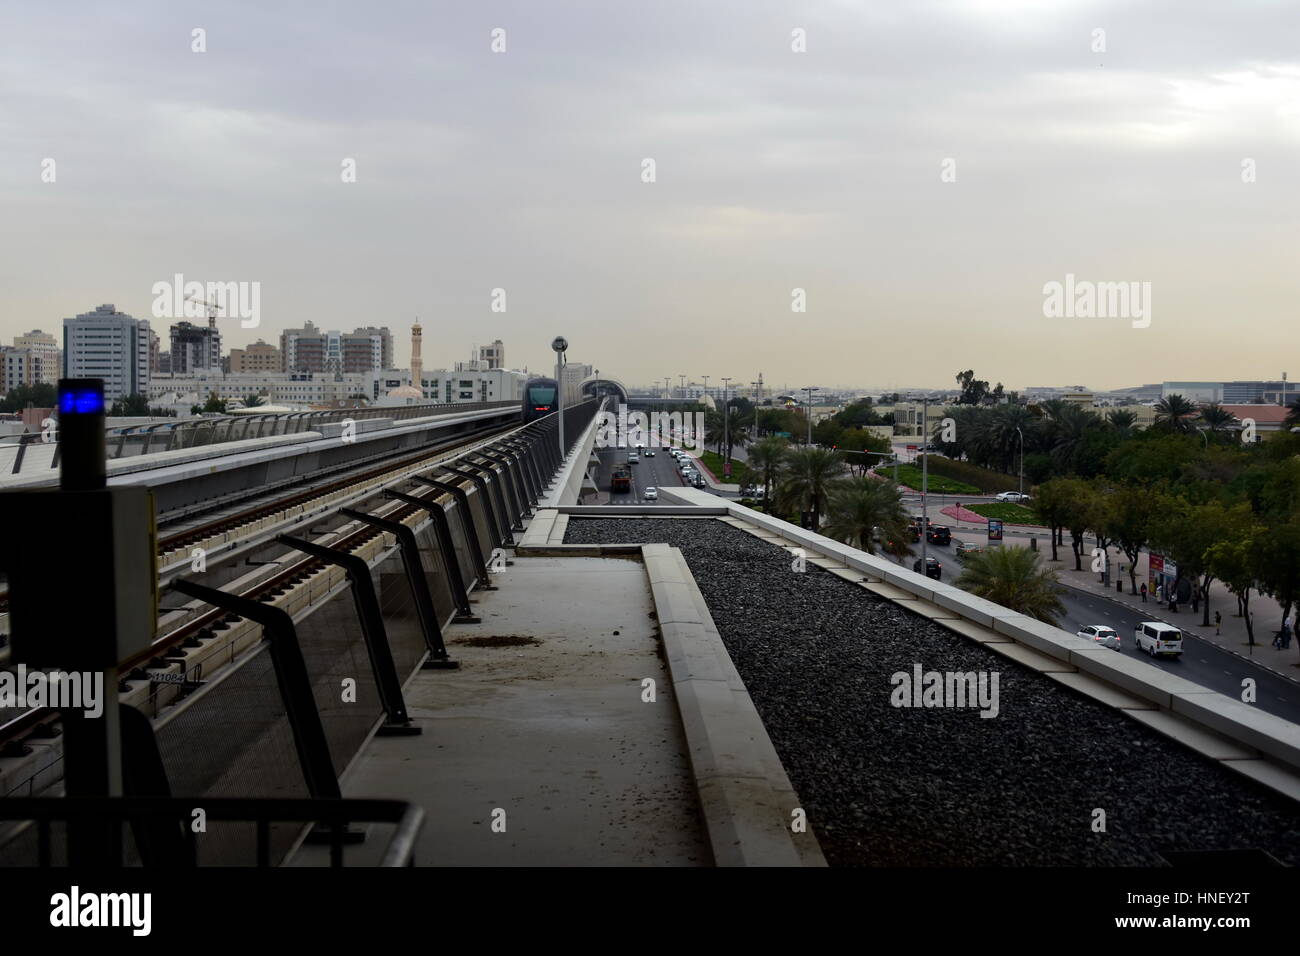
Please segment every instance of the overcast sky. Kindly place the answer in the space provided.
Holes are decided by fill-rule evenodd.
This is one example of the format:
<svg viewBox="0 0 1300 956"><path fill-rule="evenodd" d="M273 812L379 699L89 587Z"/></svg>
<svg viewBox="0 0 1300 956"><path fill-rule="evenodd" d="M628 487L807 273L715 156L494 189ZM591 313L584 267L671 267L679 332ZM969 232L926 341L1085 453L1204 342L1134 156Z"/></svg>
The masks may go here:
<svg viewBox="0 0 1300 956"><path fill-rule="evenodd" d="M761 0L419 3L131 2L0 2L0 340L36 327L61 334L61 319L104 302L150 318L153 284L181 272L187 280L261 282L261 327L223 323L227 344L239 346L311 320L329 329L388 324L405 365L412 319L422 320L426 369L469 357L471 345L504 339L509 365L545 367L555 333L570 338L570 357L634 384L681 374L804 385L949 386L960 368L1012 386L1080 383L1102 388L1171 379L1294 378L1300 289L1300 11L1285 2L1086 3L1021 0L784 3ZM1151 283L1150 325L1120 317L1045 317L1043 286L1075 279ZM205 29L207 53L192 53L193 29ZM806 290L806 313L791 312L793 289ZM507 312L491 311L494 288L505 289ZM493 28L505 29L505 53L491 51ZM341 181L344 159L356 160L356 182ZM42 160L55 159L55 182L42 182ZM805 30L806 52L793 52L793 30ZM655 182L643 182L644 159L655 160Z"/></svg>

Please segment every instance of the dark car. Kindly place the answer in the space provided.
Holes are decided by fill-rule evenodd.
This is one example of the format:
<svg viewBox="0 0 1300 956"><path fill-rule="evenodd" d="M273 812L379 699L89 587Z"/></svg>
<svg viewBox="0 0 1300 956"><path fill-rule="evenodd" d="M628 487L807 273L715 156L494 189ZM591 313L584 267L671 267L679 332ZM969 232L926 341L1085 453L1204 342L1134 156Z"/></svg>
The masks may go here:
<svg viewBox="0 0 1300 956"><path fill-rule="evenodd" d="M937 580L941 580L942 568L942 564L936 559L931 557L927 557L926 562L926 575L931 578ZM913 566L913 570L919 574L921 571L921 560L917 559Z"/></svg>
<svg viewBox="0 0 1300 956"><path fill-rule="evenodd" d="M691 481L692 485L696 488L704 488L708 486L702 475L696 473Z"/></svg>
<svg viewBox="0 0 1300 956"><path fill-rule="evenodd" d="M949 545L951 542L951 532L949 527L945 526L932 525L927 529L926 536L928 542L940 545Z"/></svg>

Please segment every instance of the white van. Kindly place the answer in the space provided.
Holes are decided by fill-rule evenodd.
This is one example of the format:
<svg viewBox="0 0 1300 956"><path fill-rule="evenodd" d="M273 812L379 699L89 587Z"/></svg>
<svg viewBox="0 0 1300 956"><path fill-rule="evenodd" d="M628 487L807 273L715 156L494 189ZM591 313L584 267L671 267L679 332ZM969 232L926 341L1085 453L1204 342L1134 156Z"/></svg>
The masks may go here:
<svg viewBox="0 0 1300 956"><path fill-rule="evenodd" d="M1160 622L1149 621L1140 623L1135 629L1135 637L1136 647L1147 652L1153 657L1160 654L1175 656L1181 655L1183 635L1179 628Z"/></svg>

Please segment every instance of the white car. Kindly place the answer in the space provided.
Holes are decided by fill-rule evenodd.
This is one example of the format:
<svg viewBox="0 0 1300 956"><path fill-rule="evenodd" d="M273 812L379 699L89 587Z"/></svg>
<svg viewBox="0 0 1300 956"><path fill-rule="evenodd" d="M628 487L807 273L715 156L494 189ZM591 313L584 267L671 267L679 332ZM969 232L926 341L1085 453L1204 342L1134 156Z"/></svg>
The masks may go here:
<svg viewBox="0 0 1300 956"><path fill-rule="evenodd" d="M1135 629L1136 648L1145 651L1153 657L1160 655L1179 656L1183 651L1182 645L1183 635L1180 629L1162 622L1149 621L1140 623Z"/></svg>
<svg viewBox="0 0 1300 956"><path fill-rule="evenodd" d="M1027 494L1023 494L1018 492L1012 492L1008 491L999 494L995 496L996 500L1000 502L1022 503L1031 500L1031 496Z"/></svg>
<svg viewBox="0 0 1300 956"><path fill-rule="evenodd" d="M1076 632L1077 636L1094 642L1117 651L1121 651L1121 642L1120 635L1113 628L1102 625L1084 626Z"/></svg>
<svg viewBox="0 0 1300 956"><path fill-rule="evenodd" d="M657 488L652 486L644 488L643 495L644 500L651 501L657 500Z"/></svg>
<svg viewBox="0 0 1300 956"><path fill-rule="evenodd" d="M634 452L629 453L627 460L629 464L638 463L640 460L638 454Z"/></svg>

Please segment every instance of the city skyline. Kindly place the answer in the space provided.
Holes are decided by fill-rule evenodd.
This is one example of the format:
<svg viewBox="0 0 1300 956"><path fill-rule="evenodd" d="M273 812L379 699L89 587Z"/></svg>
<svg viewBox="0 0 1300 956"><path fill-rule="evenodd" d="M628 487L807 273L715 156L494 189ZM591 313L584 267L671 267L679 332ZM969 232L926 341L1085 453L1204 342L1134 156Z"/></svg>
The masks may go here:
<svg viewBox="0 0 1300 956"><path fill-rule="evenodd" d="M0 316L3 339L107 301L147 319L152 285L179 273L203 281L261 283L263 327L222 329L236 348L310 319L330 329L421 320L451 356L496 337L516 343L517 364L547 368L549 337L565 333L592 362L644 382L685 355L728 356L726 370L763 367L776 380L878 381L914 362L978 370L1007 382L1086 380L1101 389L1160 379L1276 376L1293 342L1289 305L1300 290L1287 254L1299 196L1293 155L1300 138L1300 65L1284 38L1295 31L1297 12L1260 4L1227 15L1211 4L1177 22L1178 44L1167 43L1165 7L967 2L923 5L906 19L832 3L789 13L775 3L610 11L592 3L545 10L507 2L486 13L401 5L407 28L395 32L346 7L304 32L296 16L237 3L200 17L153 2L119 12L111 45L91 18L68 24L47 9L24 9L7 22L3 76L11 95L0 154L0 192L9 220L0 272L9 295ZM1047 286L1073 281L1146 286L1147 319L1046 317ZM382 42L386 55L360 73L332 63Z"/></svg>

